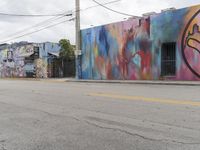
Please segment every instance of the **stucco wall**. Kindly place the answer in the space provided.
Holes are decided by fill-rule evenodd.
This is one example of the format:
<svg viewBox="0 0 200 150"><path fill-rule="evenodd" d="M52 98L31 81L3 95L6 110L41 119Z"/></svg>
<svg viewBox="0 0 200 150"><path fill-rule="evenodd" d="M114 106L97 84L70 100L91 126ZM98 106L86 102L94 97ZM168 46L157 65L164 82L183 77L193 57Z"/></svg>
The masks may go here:
<svg viewBox="0 0 200 150"><path fill-rule="evenodd" d="M82 30L81 34L82 38L82 49L83 53L82 60L82 79L115 79L138 80L157 80L161 79L161 49L162 43L171 42L176 42L176 75L172 77L163 79L180 80L200 80L200 6L196 6L194 7L181 9L179 10L169 11L149 17L151 18L135 19L126 21L97 27L89 29Z"/></svg>

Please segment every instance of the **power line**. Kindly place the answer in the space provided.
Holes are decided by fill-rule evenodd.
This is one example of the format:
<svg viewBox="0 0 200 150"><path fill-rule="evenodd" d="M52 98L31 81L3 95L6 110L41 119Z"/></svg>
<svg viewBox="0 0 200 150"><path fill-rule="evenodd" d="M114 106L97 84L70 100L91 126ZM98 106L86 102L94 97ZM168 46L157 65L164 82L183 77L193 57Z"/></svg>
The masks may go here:
<svg viewBox="0 0 200 150"><path fill-rule="evenodd" d="M18 31L14 33L10 34L5 37L3 38L5 39L9 39L7 38L15 36L21 33L23 33L37 27L41 27L47 24L51 23L55 21L63 18L67 16L64 15L63 16L55 17L53 17L51 18L38 23L30 27L28 27L24 29ZM4 40L2 39L0 39L0 40Z"/></svg>
<svg viewBox="0 0 200 150"><path fill-rule="evenodd" d="M63 16L64 14L63 13L53 14L22 14L8 13L0 12L0 16L4 16L17 17L50 17L55 16L53 17L59 16ZM110 2L104 3L101 5L105 5L113 3L120 1L122 0L115 0ZM83 11L96 7L100 6L98 5L96 5L94 6L88 7L82 10L79 11ZM71 14L66 14L66 16L72 16L72 12Z"/></svg>
<svg viewBox="0 0 200 150"><path fill-rule="evenodd" d="M40 29L36 30L32 32L26 33L22 35L16 37L3 41L0 42L2 44L12 40L18 39L22 37L36 33L49 28L59 25L66 22L73 21L74 19L75 18L71 18L71 19L56 23L57 24L53 24Z"/></svg>
<svg viewBox="0 0 200 150"><path fill-rule="evenodd" d="M22 14L8 13L0 12L0 16L4 16L17 17L49 17L56 16L54 17L59 16L63 16L64 14L63 13L51 14ZM105 5L113 3L114 3L122 0L115 0L110 2L108 2L101 5ZM84 10L90 9L96 7L100 5L94 5L96 6L92 6L85 9ZM66 16L72 16L72 14L66 14Z"/></svg>
<svg viewBox="0 0 200 150"><path fill-rule="evenodd" d="M7 36L8 37L4 38L6 40L1 39L4 41L2 41L3 43L13 40L17 37L17 39L28 35L31 34L35 33L35 31L32 32L27 33L27 34L20 35L18 34L23 33L36 27L41 27L45 25L46 24L52 23L54 21L58 20L67 16L69 16L73 13L77 11L69 11L72 13L63 13L63 15L61 16L55 16L51 18L38 23L32 26L16 32ZM94 8L99 6L99 4L97 5L91 6L83 9L81 10L78 11L86 11L86 10ZM103 5L106 5L114 3L121 1L122 0L115 0L105 3L101 4ZM44 27L44 28L37 30L36 31L37 32L41 31L42 30L46 29L46 27ZM75 18L71 19L69 20L71 21L75 19ZM50 26L51 27L55 26L53 25L55 24L51 25ZM48 26L47 26L48 29L50 27ZM59 24L63 23L61 22L62 23L57 23ZM65 20L64 22L66 22ZM17 36L18 35L20 36ZM11 38L12 37L14 38Z"/></svg>
<svg viewBox="0 0 200 150"><path fill-rule="evenodd" d="M91 6L81 10L79 11L85 11L89 9L95 8L101 6L99 4L97 5ZM106 5L115 3L120 1L122 0L113 0L115 1L105 2L107 3L103 3L101 4L105 6Z"/></svg>
<svg viewBox="0 0 200 150"><path fill-rule="evenodd" d="M18 14L4 13L0 13L0 16L4 16L17 17L46 17L57 16L61 16L65 14L60 13L62 14ZM72 14L66 14L66 16L72 16Z"/></svg>
<svg viewBox="0 0 200 150"><path fill-rule="evenodd" d="M119 14L131 17L136 17L134 16L133 15L122 12L114 10L113 9L106 6L101 3L100 3L95 0L91 0L100 6L106 9Z"/></svg>
<svg viewBox="0 0 200 150"><path fill-rule="evenodd" d="M42 25L49 23L62 18L66 16L71 16L72 14L73 13L77 11L71 11L73 10L69 11L72 13L63 13L63 15L61 16L52 17L52 18L45 20L34 25L30 27L23 29L11 34L8 35L4 38L9 38L11 35L11 37L16 35L17 34L22 33L20 32L24 32L28 30L32 30L31 29L39 26ZM95 6L91 6L80 10L82 12L87 10L90 9L97 7L99 7L99 5L93 5ZM103 5L106 5L114 3L121 1L122 0L115 0L105 3L101 4Z"/></svg>

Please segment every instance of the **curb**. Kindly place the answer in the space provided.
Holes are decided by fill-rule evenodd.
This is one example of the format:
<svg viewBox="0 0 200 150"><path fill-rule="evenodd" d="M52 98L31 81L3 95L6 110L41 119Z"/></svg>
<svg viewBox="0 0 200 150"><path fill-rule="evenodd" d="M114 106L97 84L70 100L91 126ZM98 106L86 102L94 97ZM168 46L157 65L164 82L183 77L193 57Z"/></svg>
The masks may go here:
<svg viewBox="0 0 200 150"><path fill-rule="evenodd" d="M83 83L95 83L112 84L127 84L132 85L130 84L141 85L167 85L184 86L200 86L200 81L161 81L155 80L157 81L149 80L79 80L70 78L70 79L63 78L59 79L48 79L30 78L0 78L0 80L11 80L16 81L14 80L23 81L38 81L53 82L57 82L61 83L61 82L65 83L66 82Z"/></svg>
<svg viewBox="0 0 200 150"><path fill-rule="evenodd" d="M15 80L28 81L41 81L41 79L37 78L0 78L0 80Z"/></svg>
<svg viewBox="0 0 200 150"><path fill-rule="evenodd" d="M138 81L123 80L119 81L121 80L66 80L66 82L70 82L85 83L99 83L110 84L108 83L115 84L130 84L147 85L168 85L185 86L200 86L200 82L198 81L154 81L140 80L142 81L136 80Z"/></svg>

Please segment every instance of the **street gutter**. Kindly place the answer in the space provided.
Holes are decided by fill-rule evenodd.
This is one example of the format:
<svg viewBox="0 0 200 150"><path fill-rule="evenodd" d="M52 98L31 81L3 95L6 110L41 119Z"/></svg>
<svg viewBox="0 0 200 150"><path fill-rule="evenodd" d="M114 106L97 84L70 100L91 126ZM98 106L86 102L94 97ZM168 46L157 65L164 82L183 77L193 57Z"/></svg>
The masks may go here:
<svg viewBox="0 0 200 150"><path fill-rule="evenodd" d="M33 78L0 78L0 80L11 80L32 81L39 81L56 82L66 82L83 83L96 83L113 84L130 84L153 85L167 85L184 86L200 86L200 81L180 81L162 80L82 80L84 79L79 80L72 78L51 78L47 79Z"/></svg>
<svg viewBox="0 0 200 150"><path fill-rule="evenodd" d="M135 84L152 85L169 85L186 86L200 86L200 81L166 81L162 80L164 81L150 80L79 80L73 79L69 79L67 80L66 81L66 82L70 82L87 83L106 83L110 84L108 83L117 84Z"/></svg>

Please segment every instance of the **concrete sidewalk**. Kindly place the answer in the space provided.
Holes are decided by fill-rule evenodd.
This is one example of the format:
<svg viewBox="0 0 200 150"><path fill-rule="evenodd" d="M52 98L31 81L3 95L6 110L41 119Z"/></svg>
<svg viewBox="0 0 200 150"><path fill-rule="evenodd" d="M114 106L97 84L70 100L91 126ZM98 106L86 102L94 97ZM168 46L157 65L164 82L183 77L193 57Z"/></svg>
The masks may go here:
<svg viewBox="0 0 200 150"><path fill-rule="evenodd" d="M159 85L171 85L188 86L200 86L200 81L166 81L162 80L164 81L159 80L161 81L153 80L85 80L69 79L65 79L66 82L71 82L88 83L104 83L121 84L142 84Z"/></svg>

